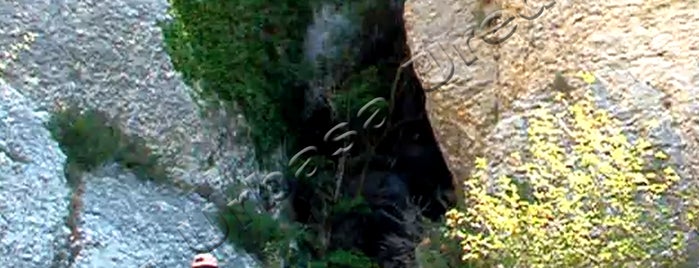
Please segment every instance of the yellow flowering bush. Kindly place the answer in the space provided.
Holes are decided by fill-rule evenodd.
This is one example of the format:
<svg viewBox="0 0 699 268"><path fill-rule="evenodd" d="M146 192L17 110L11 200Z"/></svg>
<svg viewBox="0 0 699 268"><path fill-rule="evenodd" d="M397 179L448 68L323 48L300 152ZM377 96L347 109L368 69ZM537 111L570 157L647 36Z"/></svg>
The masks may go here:
<svg viewBox="0 0 699 268"><path fill-rule="evenodd" d="M646 267L674 265L682 261L686 242L685 235L696 227L694 216L697 210L696 187L681 180L663 152L653 150L651 143L640 137L632 143L620 129L620 123L604 111L594 106L592 97L588 95L562 112L554 114L550 109L541 108L533 112L530 118L528 131L529 147L527 152L516 152L511 155L512 169L509 175L491 179L486 159L477 159L472 177L464 182L465 202L463 210L454 209L447 213L447 237L460 241L463 261L485 267Z"/></svg>

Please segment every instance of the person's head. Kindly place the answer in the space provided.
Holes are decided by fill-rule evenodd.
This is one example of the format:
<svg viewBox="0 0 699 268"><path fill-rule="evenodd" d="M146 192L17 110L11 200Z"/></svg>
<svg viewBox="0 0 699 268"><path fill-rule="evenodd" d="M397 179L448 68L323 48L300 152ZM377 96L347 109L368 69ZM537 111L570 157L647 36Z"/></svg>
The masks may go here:
<svg viewBox="0 0 699 268"><path fill-rule="evenodd" d="M204 254L197 254L194 258L191 265L191 268L218 268L218 263L216 258L211 254L207 253L202 253Z"/></svg>

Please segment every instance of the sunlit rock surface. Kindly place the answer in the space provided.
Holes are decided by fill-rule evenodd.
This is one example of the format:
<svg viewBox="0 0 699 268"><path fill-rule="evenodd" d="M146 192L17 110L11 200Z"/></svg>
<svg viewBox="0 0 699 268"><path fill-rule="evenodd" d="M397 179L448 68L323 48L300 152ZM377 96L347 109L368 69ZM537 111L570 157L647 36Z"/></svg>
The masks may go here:
<svg viewBox="0 0 699 268"><path fill-rule="evenodd" d="M116 118L126 133L137 135L145 139L149 147L162 156L161 160L175 179L191 183L207 182L219 188L245 177L256 170L252 147L246 138L246 131L242 126L243 119L233 112L201 106L192 98L194 91L187 87L172 65L164 46L162 32L159 23L170 20L167 14L168 3L164 0L141 1L135 0L104 1L84 0L56 1L35 1L14 0L0 2L0 73L12 86L21 86L27 95L42 108L52 111L61 106L76 105L82 108L94 108ZM214 165L209 165L209 159L213 160Z"/></svg>
<svg viewBox="0 0 699 268"><path fill-rule="evenodd" d="M425 89L437 88L427 94L426 108L440 146L458 184L469 175L476 156L484 156L490 160L494 173L504 166L509 152L526 150L527 142L527 112L541 106L559 110L567 108L553 102L553 93L559 88L554 82L556 72L560 72L570 85L572 100L587 93L593 96L598 107L607 111L619 120L624 131L632 141L639 136L647 138L671 156L670 161L675 164L684 183L696 183L699 164L699 1L605 1L591 2L569 1L529 1L530 7L518 0L487 1L495 3L485 6L474 0L448 0L442 1L408 0L404 14L409 45L414 59L413 65ZM503 10L504 20L513 17L509 25L484 38L505 37L516 26L514 33L501 43L492 45L479 38L478 23L499 8ZM535 15L542 5L556 3L531 20L516 14ZM596 77L590 85L576 74L588 71ZM469 38L471 30L476 30L476 38Z"/></svg>
<svg viewBox="0 0 699 268"><path fill-rule="evenodd" d="M126 133L144 138L148 146L159 155L172 180L188 185L205 183L222 192L225 187L259 171L255 165L252 148L247 140L242 118L235 113L201 107L191 96L192 92L174 69L164 48L159 22L167 20L167 0L140 1L136 0L104 1L80 0L58 1L42 1L11 0L0 2L0 77L17 90L3 85L0 107L0 148L8 148L7 153L0 153L0 212L1 263L16 267L64 267L68 258L78 252L75 267L138 267L153 258L155 267L187 267L194 254L175 229L182 217L189 217L201 223L198 211L206 202L191 200L172 186L165 186L161 192L153 186L143 185L122 172L85 176L84 194L73 197L82 204L76 213L71 213L68 202L71 196L63 174L64 155L30 111L42 110L44 117L58 108L75 105L85 109L97 109L115 118ZM220 256L225 266L242 267L230 245L221 248ZM73 231L66 227L66 218L78 217L77 228L83 236L76 238L70 236ZM175 209L157 213L147 213L155 203ZM64 241L73 239L74 244L85 244L80 251L71 252ZM221 236L213 229L202 227L203 239ZM27 108L29 100L38 108Z"/></svg>
<svg viewBox="0 0 699 268"><path fill-rule="evenodd" d="M653 118L663 121L663 126L677 133L677 137L657 142L683 148L679 154L685 162L681 169L689 177L699 171L699 120L699 59L699 4L695 1L639 1L589 2L558 1L549 9L545 9L539 17L531 20L515 15L510 24L487 38L505 36L516 24L517 28L512 36L498 45L491 45L476 37L468 44L470 29L478 29L474 13L478 1L436 1L408 0L404 14L409 45L415 60L413 65L425 88L434 87L447 80L446 84L427 94L427 110L439 142L451 169L457 178L467 176L474 157L489 151L496 151L503 145L487 141L500 121L507 119L502 116L511 113L522 113L522 108L516 109L515 101L527 103L529 107L539 101L535 96L552 90L550 86L557 71L561 72L575 89L572 94L578 96L593 89L574 75L581 71L593 72L600 84L595 92L605 99L603 107L613 114L619 115L626 126L640 132L645 126L641 121ZM522 6L522 1L497 1L504 11L532 15L539 9L535 6ZM450 62L454 67L454 75L449 77ZM534 1L540 6L550 1ZM485 7L486 12L496 10L492 7ZM437 61L432 61L428 50ZM470 66L465 63L475 60Z"/></svg>

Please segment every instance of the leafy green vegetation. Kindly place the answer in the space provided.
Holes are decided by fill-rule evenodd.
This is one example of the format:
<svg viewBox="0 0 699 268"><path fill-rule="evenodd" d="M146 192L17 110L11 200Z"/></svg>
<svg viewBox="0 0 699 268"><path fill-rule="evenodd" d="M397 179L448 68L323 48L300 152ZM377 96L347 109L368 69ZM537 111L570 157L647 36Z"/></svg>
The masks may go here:
<svg viewBox="0 0 699 268"><path fill-rule="evenodd" d="M356 115L359 110L367 103L377 97L381 96L380 92L387 92L387 90L383 90L387 85L384 80L379 76L377 67L371 66L349 77L345 82L342 88L333 94L331 99L336 110L340 115L345 116L348 111L350 115Z"/></svg>
<svg viewBox="0 0 699 268"><path fill-rule="evenodd" d="M51 132L54 139L58 142L61 149L67 156L66 170L69 183L75 187L80 173L92 171L105 163L115 162L132 171L138 176L159 182L163 182L167 180L166 170L158 164L158 156L154 154L145 146L145 142L140 137L125 135L116 125L111 123L108 117L104 114L95 110L82 111L74 107L72 107L53 114L47 126Z"/></svg>
<svg viewBox="0 0 699 268"><path fill-rule="evenodd" d="M197 91L197 98L208 100L221 99L228 105L239 107L249 125L253 142L257 151L258 161L265 163L264 157L277 148L285 137L292 144L295 131L301 123L299 115L303 106L303 83L310 80L314 72L303 56L303 42L307 27L312 20L312 7L321 0L306 0L302 1L288 0L273 1L265 0L212 0L208 1L188 0L171 0L170 13L175 20L167 24L162 25L167 49L175 68L182 73L187 83ZM364 0L356 0L347 2L342 8L356 10L348 13L349 20L359 23L363 13L386 5ZM361 107L372 88L375 93L380 89L370 85L359 92L340 91L339 96L349 92L362 99L352 100L352 104ZM378 83L375 71L367 70L374 84ZM340 96L337 100L345 103L355 96ZM348 59L344 61L351 65L352 60ZM354 88L359 80L355 78Z"/></svg>
<svg viewBox="0 0 699 268"><path fill-rule="evenodd" d="M327 228L331 221L351 213L371 213L371 210L363 198L355 198L341 197L336 200L326 193L333 191L327 188L332 185L319 186L329 179L314 180L318 187L309 189L320 196L313 201L323 203L323 206L313 207L311 213L316 216L317 220L304 224L287 220L283 218L275 218L269 213L261 209L258 204L253 201L243 201L229 204L227 211L223 215L225 221L221 224L229 224L229 240L237 246L242 248L259 259L265 267L279 267L280 263L292 264L291 267L377 267L372 260L357 250L338 249L330 250L327 241L332 234ZM230 193L234 196L239 196L239 193ZM322 210L327 205L330 209Z"/></svg>
<svg viewBox="0 0 699 268"><path fill-rule="evenodd" d="M284 137L288 136L302 105L303 90L297 85L311 74L304 61L302 47L305 30L311 19L311 3L307 1L286 0L274 1L250 0L212 0L208 1L186 0L171 0L171 13L175 20L163 28L167 48L176 69L180 71L189 85L197 85L199 97L206 99L220 99L229 104L239 106L251 128L251 135L260 160L279 145Z"/></svg>
<svg viewBox="0 0 699 268"><path fill-rule="evenodd" d="M224 104L239 108L248 122L258 161L265 166L266 157L285 140L292 151L309 145L294 141L301 131L304 91L308 82L319 76L330 75L338 80L328 91L334 120L356 122L355 113L369 101L377 97L387 97L396 68L380 62L374 66L358 66L352 49L340 51L338 57L314 67L304 60L303 38L312 19L312 7L321 0L212 0L208 1L188 0L170 0L173 21L163 27L166 46L176 69L182 73L186 81L196 91L197 97L213 104L221 100ZM331 222L349 215L373 213L365 200L344 195L345 189L338 189L336 182L337 160L317 156L320 174L309 180L302 180L298 186L310 200L313 219L303 223L274 218L251 203L233 204L223 216L231 227L230 241L255 255L269 268L280 262L291 263L293 267L376 267L368 257L351 248L335 249L328 240L332 233ZM387 10L389 3L366 0L344 1L342 7L351 22L373 33L376 21L390 19L375 10ZM356 37L347 36L339 41L348 42Z"/></svg>
<svg viewBox="0 0 699 268"><path fill-rule="evenodd" d="M336 267L359 268L378 268L379 266L372 262L372 260L365 256L361 253L354 251L337 250L330 253L326 258L326 260L314 263L313 267Z"/></svg>
<svg viewBox="0 0 699 268"><path fill-rule="evenodd" d="M419 267L432 268L469 268L476 267L469 263L463 262L461 258L462 248L459 241L448 237L444 235L446 222L445 220L433 222L423 219L420 226L423 228L422 241L417 245L415 250L416 254L416 263L418 263Z"/></svg>
<svg viewBox="0 0 699 268"><path fill-rule="evenodd" d="M247 252L256 256L265 263L270 263L277 262L281 259L288 261L292 253L290 246L292 242L303 237L305 233L301 226L294 223L288 222L283 223L279 220L273 218L269 213L259 212L256 206L251 202L244 202L227 207L228 211L224 214L224 218L229 227L229 238L231 242L247 251Z"/></svg>
<svg viewBox="0 0 699 268"><path fill-rule="evenodd" d="M371 208L367 206L366 200L360 196L353 198L345 198L336 203L333 207L332 214L336 215L340 215L350 213L355 213L366 214L371 213Z"/></svg>

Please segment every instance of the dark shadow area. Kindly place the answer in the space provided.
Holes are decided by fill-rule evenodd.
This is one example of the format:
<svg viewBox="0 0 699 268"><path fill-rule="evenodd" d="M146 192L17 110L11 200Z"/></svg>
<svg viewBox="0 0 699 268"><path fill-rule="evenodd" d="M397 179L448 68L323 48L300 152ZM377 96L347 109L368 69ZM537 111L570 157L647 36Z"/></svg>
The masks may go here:
<svg viewBox="0 0 699 268"><path fill-rule="evenodd" d="M403 267L395 261L412 253L419 237L420 223L405 219L407 211L416 206L422 209L422 216L433 221L439 220L449 207L454 205L452 178L436 140L425 110L425 93L412 67L402 69L395 93L392 112L388 114L384 111L383 115L387 117L387 123L381 129L363 129L366 118L351 118L346 129L359 131L352 140L354 145L347 158L343 169L342 196L349 198L361 197L364 203L327 217L320 215L323 208L317 207L325 204L324 197L318 195L318 187L333 187L335 174L339 164L339 157L332 155L334 151L343 146L343 142L322 142L327 131L347 119L333 117L331 109L319 110L307 121L301 125L298 149L313 145L318 148L321 162L321 171L312 179L291 178L292 190L292 205L297 221L311 226L320 225L330 232L329 249L355 249L378 261L384 267ZM404 7L400 4L387 9L378 9L366 14L362 29L376 29L364 35L358 69L375 66L385 85L376 93L390 102L392 85L400 65L410 58L402 16ZM407 246L390 245L389 236L404 238ZM322 186L323 170L328 170L328 184Z"/></svg>

